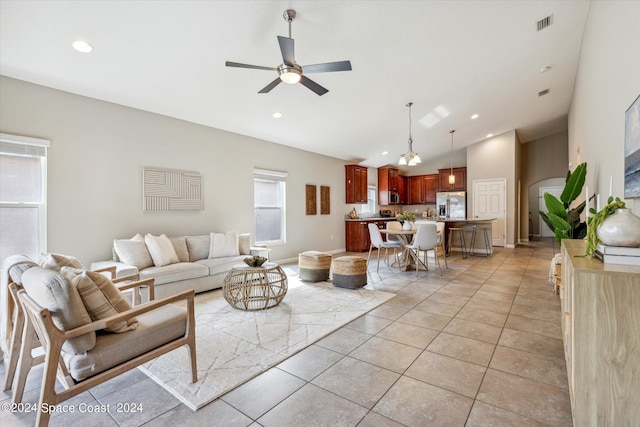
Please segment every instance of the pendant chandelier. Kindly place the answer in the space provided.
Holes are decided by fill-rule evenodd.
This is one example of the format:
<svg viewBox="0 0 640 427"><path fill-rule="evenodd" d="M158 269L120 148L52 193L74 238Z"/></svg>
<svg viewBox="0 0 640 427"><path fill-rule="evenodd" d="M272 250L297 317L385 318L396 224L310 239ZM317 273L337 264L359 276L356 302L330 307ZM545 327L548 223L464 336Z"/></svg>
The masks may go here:
<svg viewBox="0 0 640 427"><path fill-rule="evenodd" d="M413 142L411 132L411 108L413 103L410 102L405 105L409 108L409 140L408 138L409 151L405 154L401 155L399 160L398 165L403 165L414 166L419 163L422 163L418 153L414 152L412 146Z"/></svg>
<svg viewBox="0 0 640 427"><path fill-rule="evenodd" d="M455 185L455 176L453 173L452 163L453 153L453 135L455 131L456 130L452 130L450 131L451 137L451 147L450 166L450 174L448 180L449 184L453 185L454 183Z"/></svg>

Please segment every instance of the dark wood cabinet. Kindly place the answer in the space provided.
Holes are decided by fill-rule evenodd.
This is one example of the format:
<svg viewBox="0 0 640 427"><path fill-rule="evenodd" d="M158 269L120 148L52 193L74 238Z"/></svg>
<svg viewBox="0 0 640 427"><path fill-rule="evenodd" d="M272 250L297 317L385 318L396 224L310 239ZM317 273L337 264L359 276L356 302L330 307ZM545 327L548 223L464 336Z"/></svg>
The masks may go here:
<svg viewBox="0 0 640 427"><path fill-rule="evenodd" d="M364 252L369 250L371 241L369 235L368 224L373 223L377 225L377 227L381 229L386 227L386 221L382 220L357 220L353 221L345 221L345 229L346 251L351 252Z"/></svg>
<svg viewBox="0 0 640 427"><path fill-rule="evenodd" d="M406 204L410 205L421 204L436 204L436 194L438 190L438 174L430 174L428 175L424 175L412 176L407 178L408 187L408 195Z"/></svg>
<svg viewBox="0 0 640 427"><path fill-rule="evenodd" d="M368 181L367 174L367 167L358 165L345 165L346 200L345 203L350 204L364 204L368 203L367 196Z"/></svg>
<svg viewBox="0 0 640 427"><path fill-rule="evenodd" d="M401 181L398 169L393 168L378 168L378 205L395 205L400 204L400 183Z"/></svg>
<svg viewBox="0 0 640 427"><path fill-rule="evenodd" d="M455 184L449 184L449 177L451 170L450 168L444 169L439 169L439 191L447 192L454 191L466 191L466 167L453 167L453 174L455 178Z"/></svg>
<svg viewBox="0 0 640 427"><path fill-rule="evenodd" d="M407 177L400 175L398 175L398 184L399 204L403 205L407 204L408 194L407 195L408 191Z"/></svg>

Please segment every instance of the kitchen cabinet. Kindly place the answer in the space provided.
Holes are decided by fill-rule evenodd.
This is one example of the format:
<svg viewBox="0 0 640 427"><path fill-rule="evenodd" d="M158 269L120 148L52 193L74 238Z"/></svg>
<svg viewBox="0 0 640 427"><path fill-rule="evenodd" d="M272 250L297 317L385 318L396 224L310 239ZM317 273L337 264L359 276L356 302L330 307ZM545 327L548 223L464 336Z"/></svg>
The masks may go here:
<svg viewBox="0 0 640 427"><path fill-rule="evenodd" d="M402 205L406 204L408 195L407 196L408 190L407 177L400 175L398 175L398 182L399 204Z"/></svg>
<svg viewBox="0 0 640 427"><path fill-rule="evenodd" d="M387 221L383 220L351 220L349 221L345 221L345 231L346 251L351 252L365 252L369 250L371 241L369 236L368 223L375 223L380 229L385 228Z"/></svg>
<svg viewBox="0 0 640 427"><path fill-rule="evenodd" d="M455 184L449 184L449 176L451 172L451 168L443 169L439 169L439 182L438 191L444 192L461 191L466 191L466 167L454 167L452 171L455 178Z"/></svg>
<svg viewBox="0 0 640 427"><path fill-rule="evenodd" d="M406 202L407 205L423 204L436 204L436 194L438 190L438 174L430 174L426 175L411 176L407 178L408 186L408 196Z"/></svg>
<svg viewBox="0 0 640 427"><path fill-rule="evenodd" d="M582 240L562 239L561 318L562 332L574 426L612 426L637 425L640 415L640 359L638 351L640 347L640 266L605 264L595 258L583 257L586 243Z"/></svg>
<svg viewBox="0 0 640 427"><path fill-rule="evenodd" d="M367 173L367 167L358 165L345 165L345 169L346 199L345 203L350 204L365 204L368 202L367 197L368 182Z"/></svg>
<svg viewBox="0 0 640 427"><path fill-rule="evenodd" d="M383 206L400 204L400 178L399 171L394 168L386 168L378 168L378 204Z"/></svg>

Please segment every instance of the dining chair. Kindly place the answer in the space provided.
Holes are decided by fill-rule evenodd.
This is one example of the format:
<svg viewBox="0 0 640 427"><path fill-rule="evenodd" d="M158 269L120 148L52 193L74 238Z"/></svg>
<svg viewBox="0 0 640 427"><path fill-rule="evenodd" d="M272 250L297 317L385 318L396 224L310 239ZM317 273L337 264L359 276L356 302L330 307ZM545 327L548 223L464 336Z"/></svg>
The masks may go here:
<svg viewBox="0 0 640 427"><path fill-rule="evenodd" d="M446 257L446 251L444 242L445 232L445 223L441 221L436 222L438 238L437 243L437 253L438 257L442 257L444 260L446 268L448 269L448 265Z"/></svg>
<svg viewBox="0 0 640 427"><path fill-rule="evenodd" d="M442 275L437 252L438 235L437 237L437 228L436 224L421 224L418 228L412 243L404 246L413 253L413 257L416 262L416 276L418 275L420 259L420 252L423 252L424 261L423 264L428 272L428 264L427 255L429 250L434 252L435 261ZM407 263L410 263L409 258L407 258Z"/></svg>
<svg viewBox="0 0 640 427"><path fill-rule="evenodd" d="M403 246L402 242L398 241L389 241L385 242L382 238L382 236L376 224L370 223L368 225L371 243L367 260L367 264L368 266L372 250L375 246L378 250L377 259L377 268L376 270L378 273L379 269L380 251L385 248L385 259L388 265L388 249L393 249L397 264L399 265L398 253L397 252L398 248L402 248Z"/></svg>
<svg viewBox="0 0 640 427"><path fill-rule="evenodd" d="M398 231L402 230L402 224L398 221L388 221L386 224L386 229L393 230L398 230ZM387 234L386 238L387 242L395 241L403 244L404 242L401 236L392 234Z"/></svg>

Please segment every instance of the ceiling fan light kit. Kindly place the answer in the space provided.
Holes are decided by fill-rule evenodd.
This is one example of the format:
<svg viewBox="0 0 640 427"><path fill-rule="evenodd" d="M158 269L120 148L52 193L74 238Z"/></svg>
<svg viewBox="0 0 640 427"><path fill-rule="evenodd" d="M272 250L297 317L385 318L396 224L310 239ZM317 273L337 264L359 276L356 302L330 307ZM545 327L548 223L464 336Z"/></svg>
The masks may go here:
<svg viewBox="0 0 640 427"><path fill-rule="evenodd" d="M304 66L300 66L295 62L294 47L294 40L291 36L291 24L294 20L296 16L295 10L289 9L283 13L283 17L288 24L289 28L289 37L277 36L281 52L283 63L275 67L265 67L228 61L224 64L229 67L243 68L273 71L278 72L278 77L257 93L268 93L281 82L289 84L300 83L315 93L320 96L329 91L303 74L327 72L348 71L352 69L350 61L342 61Z"/></svg>
<svg viewBox="0 0 640 427"><path fill-rule="evenodd" d="M402 154L399 160L398 165L403 165L414 166L422 162L418 153L413 151L412 144L413 142L411 132L411 108L413 103L410 102L405 105L409 108L409 138L408 140L409 150L406 154Z"/></svg>

